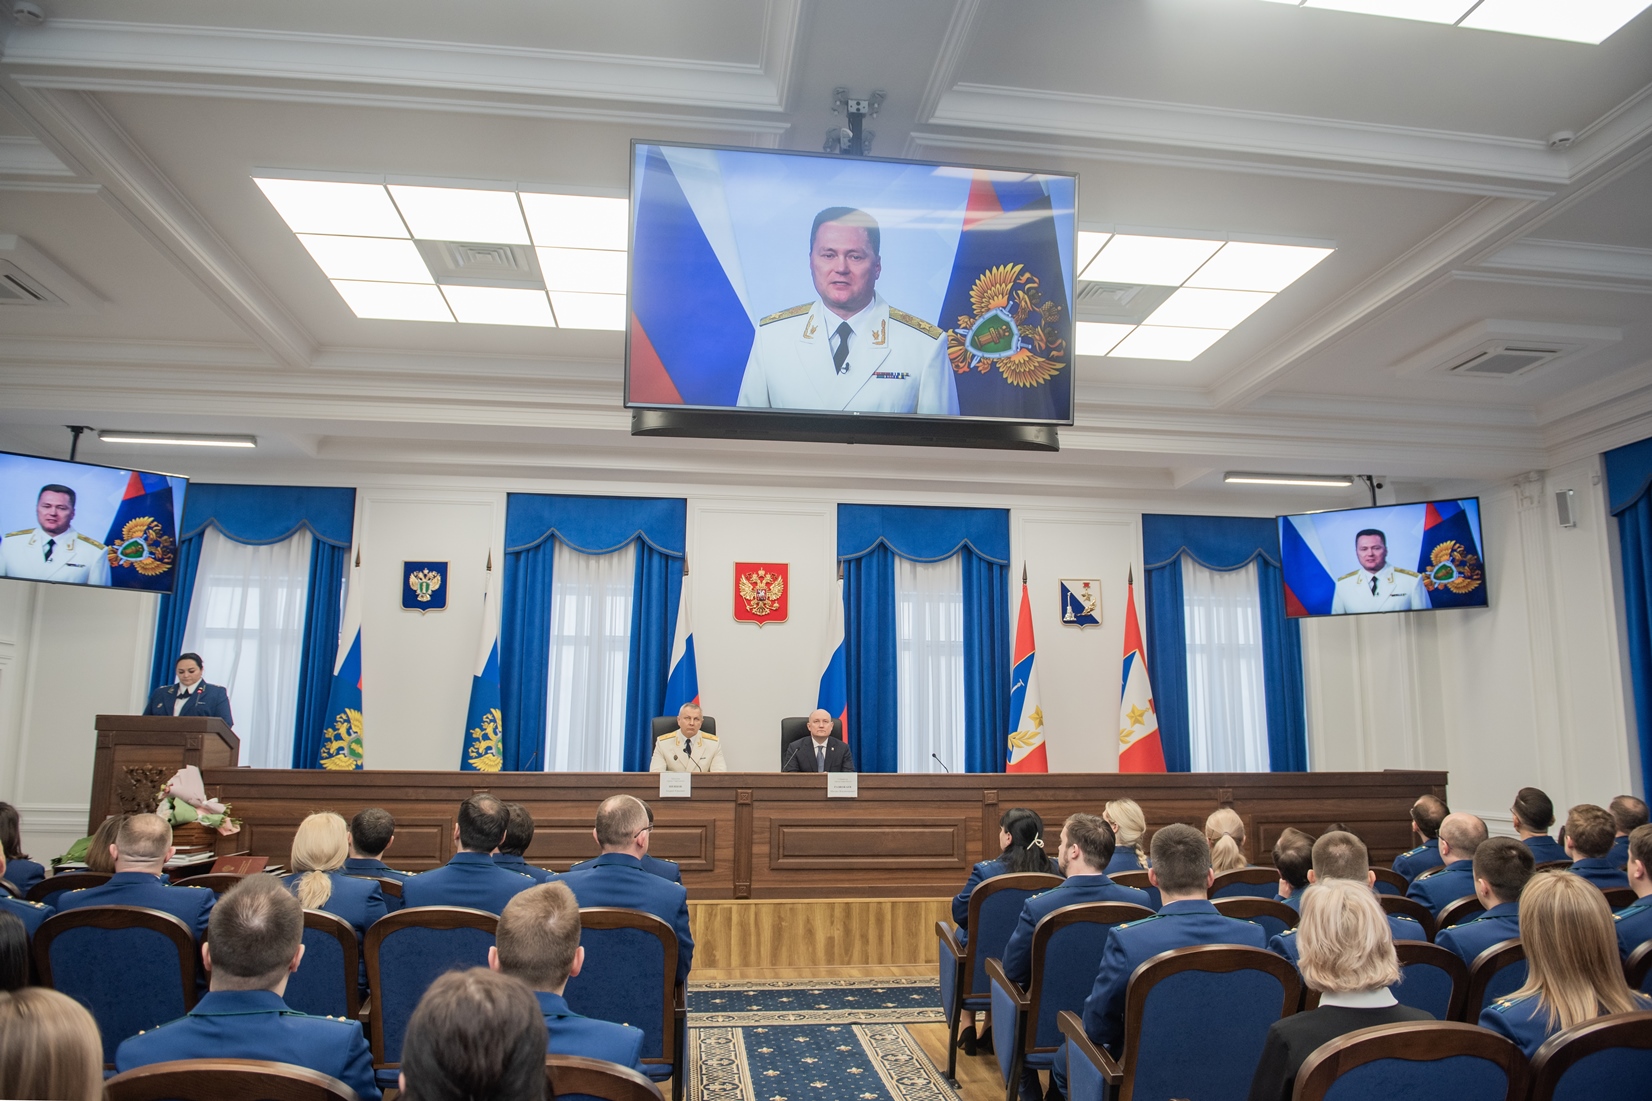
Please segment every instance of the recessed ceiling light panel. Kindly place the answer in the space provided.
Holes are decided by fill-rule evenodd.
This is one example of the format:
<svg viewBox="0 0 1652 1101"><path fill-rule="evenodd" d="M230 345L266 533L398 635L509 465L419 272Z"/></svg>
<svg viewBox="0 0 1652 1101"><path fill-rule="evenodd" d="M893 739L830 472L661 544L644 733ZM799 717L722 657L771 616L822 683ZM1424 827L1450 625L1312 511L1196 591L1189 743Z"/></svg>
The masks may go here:
<svg viewBox="0 0 1652 1101"><path fill-rule="evenodd" d="M245 448L257 447L256 437L251 435L231 434L184 433L147 431L118 430L100 430L98 436L100 441L106 443Z"/></svg>
<svg viewBox="0 0 1652 1101"><path fill-rule="evenodd" d="M622 331L626 328L626 300L624 295L553 291L549 295L559 327L567 329L590 329Z"/></svg>
<svg viewBox="0 0 1652 1101"><path fill-rule="evenodd" d="M435 285L362 281L334 280L333 285L358 318L414 321L451 322L455 319Z"/></svg>
<svg viewBox="0 0 1652 1101"><path fill-rule="evenodd" d="M1184 288L1173 294L1145 320L1145 325L1217 329L1228 330L1239 324L1273 297L1271 293Z"/></svg>
<svg viewBox="0 0 1652 1101"><path fill-rule="evenodd" d="M1318 487L1339 488L1352 487L1353 479L1349 476L1323 476L1242 472L1227 472L1224 477L1224 482L1232 484L1255 484Z"/></svg>
<svg viewBox="0 0 1652 1101"><path fill-rule="evenodd" d="M1186 286L1212 289L1278 292L1284 289L1314 267L1334 250L1326 248L1243 242L1228 242L1186 281Z"/></svg>
<svg viewBox="0 0 1652 1101"><path fill-rule="evenodd" d="M418 250L411 240L362 237L299 234L298 238L329 278L411 283L430 283L434 281Z"/></svg>
<svg viewBox="0 0 1652 1101"><path fill-rule="evenodd" d="M1224 335L1226 330L1215 329L1159 327L1143 325L1130 334L1109 353L1110 357L1181 361L1194 360Z"/></svg>
<svg viewBox="0 0 1652 1101"><path fill-rule="evenodd" d="M1100 250L1112 237L1111 233L1084 231L1078 231L1077 236L1077 252L1074 259L1074 271L1082 274Z"/></svg>
<svg viewBox="0 0 1652 1101"><path fill-rule="evenodd" d="M1485 0L1460 23L1465 27L1593 44L1604 41L1648 6L1648 0Z"/></svg>
<svg viewBox="0 0 1652 1101"><path fill-rule="evenodd" d="M435 240L524 245L531 244L516 192L424 186L389 185L389 190L414 237Z"/></svg>
<svg viewBox="0 0 1652 1101"><path fill-rule="evenodd" d="M522 192L521 203L535 244L542 247L560 247L624 251L628 249L629 203L626 199Z"/></svg>
<svg viewBox="0 0 1652 1101"><path fill-rule="evenodd" d="M1082 273L1082 279L1112 283L1180 286L1225 243L1218 240L1204 240L1119 234L1111 238Z"/></svg>
<svg viewBox="0 0 1652 1101"><path fill-rule="evenodd" d="M295 233L335 234L378 237L407 237L409 232L382 185L309 180L255 178L255 182Z"/></svg>
<svg viewBox="0 0 1652 1101"><path fill-rule="evenodd" d="M544 291L490 287L447 286L442 288L457 320L463 323L547 327L556 327L556 322Z"/></svg>
<svg viewBox="0 0 1652 1101"><path fill-rule="evenodd" d="M627 253L593 249L539 248L537 254L545 285L550 291L573 291L623 295L626 291Z"/></svg>
<svg viewBox="0 0 1652 1101"><path fill-rule="evenodd" d="M1077 355L1106 356L1123 339L1136 329L1134 325L1078 321L1075 327L1075 347Z"/></svg>
<svg viewBox="0 0 1652 1101"><path fill-rule="evenodd" d="M1386 16L1417 21L1454 24L1473 6L1473 0L1306 0L1305 7Z"/></svg>

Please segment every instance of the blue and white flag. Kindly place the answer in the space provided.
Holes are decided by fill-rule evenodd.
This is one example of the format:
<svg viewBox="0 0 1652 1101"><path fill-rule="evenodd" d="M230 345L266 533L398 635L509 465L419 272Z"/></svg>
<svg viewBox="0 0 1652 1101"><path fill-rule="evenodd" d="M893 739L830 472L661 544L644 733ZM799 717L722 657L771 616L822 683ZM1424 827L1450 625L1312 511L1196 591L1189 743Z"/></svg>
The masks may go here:
<svg viewBox="0 0 1652 1101"><path fill-rule="evenodd" d="M662 714L675 717L686 704L701 705L694 642L690 620L689 582L685 574L682 585Z"/></svg>
<svg viewBox="0 0 1652 1101"><path fill-rule="evenodd" d="M348 579L335 668L329 696L318 764L323 768L340 771L359 770L363 765L363 725L361 607L361 559L358 547Z"/></svg>
<svg viewBox="0 0 1652 1101"><path fill-rule="evenodd" d="M492 574L490 553L483 598L481 635L472 679L460 770L499 772L503 763L500 661L498 639L498 611L491 594Z"/></svg>

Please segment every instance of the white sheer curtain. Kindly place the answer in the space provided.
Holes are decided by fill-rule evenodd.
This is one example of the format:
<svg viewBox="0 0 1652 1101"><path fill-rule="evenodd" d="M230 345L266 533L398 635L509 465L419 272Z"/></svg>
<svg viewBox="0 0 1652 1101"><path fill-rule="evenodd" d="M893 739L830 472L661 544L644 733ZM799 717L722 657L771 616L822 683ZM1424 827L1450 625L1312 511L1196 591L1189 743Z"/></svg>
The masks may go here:
<svg viewBox="0 0 1652 1101"><path fill-rule="evenodd" d="M618 772L624 765L624 727L635 567L635 542L609 555L586 555L557 541L553 560L546 744L537 768L548 771Z"/></svg>
<svg viewBox="0 0 1652 1101"><path fill-rule="evenodd" d="M256 768L291 768L313 537L306 529L279 543L257 546L242 545L209 528L205 533L184 636L183 650L200 654L205 664L204 680L227 687L241 748L240 763Z"/></svg>
<svg viewBox="0 0 1652 1101"><path fill-rule="evenodd" d="M1267 771L1269 767L1260 598L1257 567L1254 561L1238 571L1220 572L1205 569L1184 555L1181 560L1187 659L1189 723L1192 771Z"/></svg>
<svg viewBox="0 0 1652 1101"><path fill-rule="evenodd" d="M898 771L902 773L943 772L937 758L953 771L962 771L964 764L964 694L962 557L958 555L937 563L918 563L895 557L898 711Z"/></svg>

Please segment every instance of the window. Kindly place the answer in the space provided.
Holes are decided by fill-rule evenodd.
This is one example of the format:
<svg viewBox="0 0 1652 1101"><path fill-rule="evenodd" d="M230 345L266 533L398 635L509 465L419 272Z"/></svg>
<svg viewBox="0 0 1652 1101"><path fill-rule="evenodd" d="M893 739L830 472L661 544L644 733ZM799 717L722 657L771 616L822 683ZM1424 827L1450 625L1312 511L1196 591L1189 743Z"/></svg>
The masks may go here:
<svg viewBox="0 0 1652 1101"><path fill-rule="evenodd" d="M921 563L895 557L898 712L898 769L901 773L963 771L965 754L962 555L955 555L938 563Z"/></svg>
<svg viewBox="0 0 1652 1101"><path fill-rule="evenodd" d="M617 772L624 768L625 721L636 553L636 542L609 554L587 556L557 541L552 569L551 628L548 668L546 741L540 759L525 766L531 770Z"/></svg>
<svg viewBox="0 0 1652 1101"><path fill-rule="evenodd" d="M1268 771L1269 760L1260 599L1256 561L1228 573L1208 570L1184 555L1181 560L1185 633L1191 770L1196 771Z"/></svg>

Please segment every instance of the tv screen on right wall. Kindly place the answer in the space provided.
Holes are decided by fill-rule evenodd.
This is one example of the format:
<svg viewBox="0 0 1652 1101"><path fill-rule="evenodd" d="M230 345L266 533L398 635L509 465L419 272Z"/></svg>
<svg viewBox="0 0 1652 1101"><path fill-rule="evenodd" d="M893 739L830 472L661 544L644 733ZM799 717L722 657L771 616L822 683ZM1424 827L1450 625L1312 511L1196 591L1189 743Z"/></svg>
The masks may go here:
<svg viewBox="0 0 1652 1101"><path fill-rule="evenodd" d="M1488 593L1478 497L1278 516L1285 607L1290 618L1363 614L1488 606Z"/></svg>

